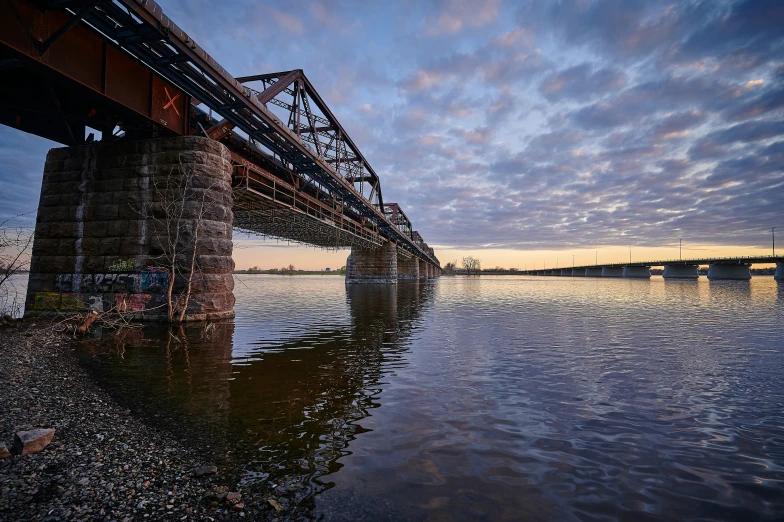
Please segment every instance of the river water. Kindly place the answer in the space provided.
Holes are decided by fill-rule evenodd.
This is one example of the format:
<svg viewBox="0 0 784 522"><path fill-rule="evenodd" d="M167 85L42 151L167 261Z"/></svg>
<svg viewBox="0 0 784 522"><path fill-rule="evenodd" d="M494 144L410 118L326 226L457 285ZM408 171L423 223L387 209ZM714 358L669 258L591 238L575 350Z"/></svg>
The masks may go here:
<svg viewBox="0 0 784 522"><path fill-rule="evenodd" d="M357 520L784 520L784 286L767 277L756 277L750 282L671 281L513 276L445 277L423 284L345 286L341 276L256 276L244 276L235 288L237 320L203 329L190 327L174 336L153 327L102 336L79 347L80 360L123 404L202 449L205 459L234 472L245 490L258 490L279 500L293 519Z"/></svg>

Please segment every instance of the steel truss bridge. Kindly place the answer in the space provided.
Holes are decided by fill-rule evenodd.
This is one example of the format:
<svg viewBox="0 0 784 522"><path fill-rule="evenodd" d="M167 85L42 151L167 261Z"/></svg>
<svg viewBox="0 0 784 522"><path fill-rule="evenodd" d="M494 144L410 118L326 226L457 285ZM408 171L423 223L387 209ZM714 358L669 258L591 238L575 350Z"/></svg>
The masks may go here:
<svg viewBox="0 0 784 522"><path fill-rule="evenodd" d="M151 0L0 0L0 123L68 145L84 144L87 127L101 132L101 140L138 139L184 135L203 135L226 144L231 152L234 169L234 228L257 234L329 248L379 249L387 240L396 243L399 258L417 257L440 267L439 261L398 204L384 202L380 178L301 69L234 78Z"/></svg>

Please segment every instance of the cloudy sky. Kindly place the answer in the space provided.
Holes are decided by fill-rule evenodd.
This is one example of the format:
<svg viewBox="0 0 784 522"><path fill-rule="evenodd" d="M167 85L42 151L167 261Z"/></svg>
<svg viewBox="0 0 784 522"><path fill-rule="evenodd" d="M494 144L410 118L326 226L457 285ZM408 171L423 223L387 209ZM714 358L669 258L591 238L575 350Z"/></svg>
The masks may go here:
<svg viewBox="0 0 784 522"><path fill-rule="evenodd" d="M637 256L677 256L678 238L684 238L684 254L754 253L756 248L770 250L770 227L779 225L784 249L784 4L780 1L719 2L549 1L450 0L429 2L297 2L159 0L165 12L236 76L302 68L382 178L385 201L399 202L443 263L469 252L481 257L485 266L521 266L563 259L592 262L596 251L605 259L627 256L630 245ZM43 158L49 142L0 127L0 209L7 214L36 208ZM264 246L260 241L239 241L237 265L279 266L290 261L302 267L339 266L347 254Z"/></svg>

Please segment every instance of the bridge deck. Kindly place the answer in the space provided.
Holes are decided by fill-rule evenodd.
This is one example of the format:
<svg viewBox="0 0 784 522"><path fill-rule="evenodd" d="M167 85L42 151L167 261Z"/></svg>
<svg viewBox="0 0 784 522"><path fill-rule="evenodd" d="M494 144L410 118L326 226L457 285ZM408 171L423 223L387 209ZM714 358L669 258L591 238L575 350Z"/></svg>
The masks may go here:
<svg viewBox="0 0 784 522"><path fill-rule="evenodd" d="M747 256L725 257L715 257L684 259L661 260L614 263L605 263L586 265L544 268L536 270L527 270L522 272L529 273L535 273L539 271L558 270L595 268L652 267L660 267L668 265L675 266L679 265L684 266L707 265L718 264L731 265L754 264L769 264L784 263L784 256Z"/></svg>

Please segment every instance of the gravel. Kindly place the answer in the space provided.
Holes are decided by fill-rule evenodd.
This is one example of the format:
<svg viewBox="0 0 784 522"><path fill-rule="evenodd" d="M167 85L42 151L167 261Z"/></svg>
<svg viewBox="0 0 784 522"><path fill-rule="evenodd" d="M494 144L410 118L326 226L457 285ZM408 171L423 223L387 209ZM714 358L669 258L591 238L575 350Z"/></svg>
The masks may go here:
<svg viewBox="0 0 784 522"><path fill-rule="evenodd" d="M244 492L220 471L196 476L195 471L214 463L201 461L197 448L186 447L172 436L134 416L115 402L108 393L96 385L73 357L68 337L26 322L0 330L0 424L0 439L10 448L16 432L45 428L57 429L52 442L38 453L13 456L0 460L0 520L117 520L273 520L285 516L267 502L267 497Z"/></svg>

